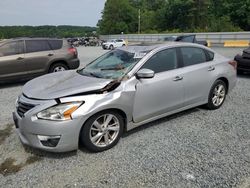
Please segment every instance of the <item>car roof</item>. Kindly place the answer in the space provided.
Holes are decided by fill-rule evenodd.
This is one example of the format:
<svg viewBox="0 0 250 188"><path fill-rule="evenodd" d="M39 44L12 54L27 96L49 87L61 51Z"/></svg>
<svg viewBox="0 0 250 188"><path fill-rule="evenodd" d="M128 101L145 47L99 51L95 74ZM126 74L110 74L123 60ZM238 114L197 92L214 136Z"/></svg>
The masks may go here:
<svg viewBox="0 0 250 188"><path fill-rule="evenodd" d="M35 38L25 37L18 37L16 38L6 39L2 41L0 41L1 42L6 42L20 40L61 40L63 39L55 38L45 38L39 37L41 38L37 37Z"/></svg>
<svg viewBox="0 0 250 188"><path fill-rule="evenodd" d="M6 43L22 40L64 40L66 39L52 38L36 38L22 37L17 37L19 38L14 38L8 39L0 40L0 44L1 46L6 44Z"/></svg>
<svg viewBox="0 0 250 188"><path fill-rule="evenodd" d="M116 48L119 49L130 52L131 53L145 52L149 52L155 49L165 48L172 47L179 47L184 46L197 47L207 49L203 46L198 44L183 42L175 42L169 41L171 42L157 43L144 43L138 44L122 47Z"/></svg>

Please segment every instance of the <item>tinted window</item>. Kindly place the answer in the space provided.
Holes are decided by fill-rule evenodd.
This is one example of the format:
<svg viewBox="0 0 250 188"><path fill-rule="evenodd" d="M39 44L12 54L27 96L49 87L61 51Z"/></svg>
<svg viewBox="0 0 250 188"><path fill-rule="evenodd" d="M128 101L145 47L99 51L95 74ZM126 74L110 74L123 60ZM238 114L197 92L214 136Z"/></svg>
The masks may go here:
<svg viewBox="0 0 250 188"><path fill-rule="evenodd" d="M50 40L48 41L50 45L53 50L57 50L61 48L63 43L63 41L61 40Z"/></svg>
<svg viewBox="0 0 250 188"><path fill-rule="evenodd" d="M212 61L214 58L214 53L210 51L206 51L208 55L208 61Z"/></svg>
<svg viewBox="0 0 250 188"><path fill-rule="evenodd" d="M172 36L170 37L166 37L165 36L164 41L175 41L176 39L176 37Z"/></svg>
<svg viewBox="0 0 250 188"><path fill-rule="evenodd" d="M194 36L184 36L180 38L176 41L187 42L193 43L194 39Z"/></svg>
<svg viewBox="0 0 250 188"><path fill-rule="evenodd" d="M162 72L170 70L177 68L177 57L176 50L174 49L168 49L159 52L151 57L142 67L143 68L151 69L152 70L156 73Z"/></svg>
<svg viewBox="0 0 250 188"><path fill-rule="evenodd" d="M184 66L188 66L198 64L204 62L206 62L206 55L203 49L191 47L185 47L180 49L182 53Z"/></svg>
<svg viewBox="0 0 250 188"><path fill-rule="evenodd" d="M123 40L115 40L118 42L123 42Z"/></svg>
<svg viewBox="0 0 250 188"><path fill-rule="evenodd" d="M11 42L4 44L1 46L0 47L0 57L3 56L7 56L19 54L24 53L24 48L23 41L14 41L16 42Z"/></svg>
<svg viewBox="0 0 250 188"><path fill-rule="evenodd" d="M26 53L37 52L42 51L46 51L50 50L50 47L47 41L48 40L27 40L25 41L26 45Z"/></svg>

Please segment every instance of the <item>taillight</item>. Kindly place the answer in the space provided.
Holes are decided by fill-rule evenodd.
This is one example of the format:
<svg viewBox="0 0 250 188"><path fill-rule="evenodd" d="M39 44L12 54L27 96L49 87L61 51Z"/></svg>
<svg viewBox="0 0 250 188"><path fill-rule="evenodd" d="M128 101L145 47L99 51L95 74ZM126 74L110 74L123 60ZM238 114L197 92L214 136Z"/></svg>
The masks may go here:
<svg viewBox="0 0 250 188"><path fill-rule="evenodd" d="M236 71L237 67L237 62L235 61L229 61L228 63L233 66L233 67Z"/></svg>
<svg viewBox="0 0 250 188"><path fill-rule="evenodd" d="M77 55L77 49L73 47L72 48L68 48L68 52L73 55L77 57L78 53Z"/></svg>

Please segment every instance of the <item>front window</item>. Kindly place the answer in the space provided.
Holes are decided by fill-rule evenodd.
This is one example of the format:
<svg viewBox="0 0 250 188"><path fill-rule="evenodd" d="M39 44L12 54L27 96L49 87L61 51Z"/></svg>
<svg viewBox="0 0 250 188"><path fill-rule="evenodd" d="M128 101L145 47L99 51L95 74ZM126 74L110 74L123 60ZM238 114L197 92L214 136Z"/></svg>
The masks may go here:
<svg viewBox="0 0 250 188"><path fill-rule="evenodd" d="M116 49L100 57L88 65L84 68L78 71L79 74L87 76L91 76L96 77L108 79L115 79L123 77L126 74L133 68L136 63L140 61L140 59L147 53L141 53L143 52L138 53L134 53L118 49Z"/></svg>
<svg viewBox="0 0 250 188"><path fill-rule="evenodd" d="M174 48L170 49L163 50L157 53L150 58L141 68L142 69L144 68L152 70L156 73L157 73L163 72L171 70L176 69L178 65L177 64L177 56L176 49Z"/></svg>
<svg viewBox="0 0 250 188"><path fill-rule="evenodd" d="M24 45L23 41L13 41L15 42L11 42L1 45L0 48L0 57L4 56L8 56L20 54L24 53Z"/></svg>

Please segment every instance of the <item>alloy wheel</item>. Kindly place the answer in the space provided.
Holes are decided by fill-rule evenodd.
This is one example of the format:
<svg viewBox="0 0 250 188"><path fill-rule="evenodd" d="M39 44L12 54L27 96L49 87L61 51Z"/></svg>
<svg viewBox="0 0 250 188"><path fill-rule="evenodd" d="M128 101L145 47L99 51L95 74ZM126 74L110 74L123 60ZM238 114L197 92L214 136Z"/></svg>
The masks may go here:
<svg viewBox="0 0 250 188"><path fill-rule="evenodd" d="M214 88L214 90L212 100L213 104L218 107L219 106L222 104L225 98L226 94L226 90L224 86L225 85L219 84Z"/></svg>
<svg viewBox="0 0 250 188"><path fill-rule="evenodd" d="M105 147L113 143L116 139L119 133L120 129L120 124L118 118L112 114L105 114L100 116L92 123L89 134L92 144L93 144L98 147Z"/></svg>
<svg viewBox="0 0 250 188"><path fill-rule="evenodd" d="M62 66L58 66L54 68L53 72L59 72L67 70Z"/></svg>

